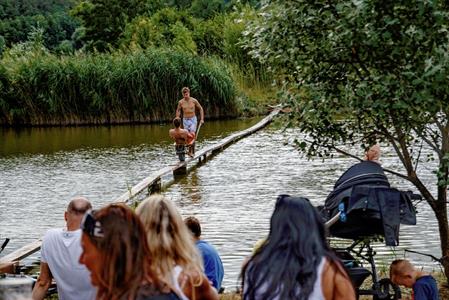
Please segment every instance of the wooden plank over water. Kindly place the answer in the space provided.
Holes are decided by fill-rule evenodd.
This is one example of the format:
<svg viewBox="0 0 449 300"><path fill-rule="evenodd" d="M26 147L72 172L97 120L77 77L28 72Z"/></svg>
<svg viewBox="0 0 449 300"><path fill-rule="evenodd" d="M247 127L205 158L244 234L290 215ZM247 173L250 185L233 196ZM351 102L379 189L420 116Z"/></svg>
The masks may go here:
<svg viewBox="0 0 449 300"><path fill-rule="evenodd" d="M36 252L41 248L42 240L43 239L39 239L27 245L26 245L11 253L0 258L0 264L5 263L18 261Z"/></svg>
<svg viewBox="0 0 449 300"><path fill-rule="evenodd" d="M256 124L245 130L234 133L215 144L202 149L195 153L194 157L185 159L186 160L175 165L166 167L157 171L150 176L144 179L114 201L115 202L123 202L127 203L137 195L159 182L163 176L173 173L182 168L186 168L188 164L214 154L230 145L231 144L267 126L280 111L280 109L276 108L271 113Z"/></svg>
<svg viewBox="0 0 449 300"><path fill-rule="evenodd" d="M127 202L137 195L147 190L152 187L157 189L156 187L161 184L161 178L166 175L173 173L182 168L187 168L188 164L217 153L233 143L267 126L280 111L280 109L276 108L267 116L253 126L245 130L232 134L215 144L202 149L195 153L194 157L188 158L183 162L180 162L173 166L167 166L153 173L134 186L127 192L112 202ZM39 239L5 256L0 258L0 263L5 263L18 261L36 252L40 249L42 243L42 239Z"/></svg>

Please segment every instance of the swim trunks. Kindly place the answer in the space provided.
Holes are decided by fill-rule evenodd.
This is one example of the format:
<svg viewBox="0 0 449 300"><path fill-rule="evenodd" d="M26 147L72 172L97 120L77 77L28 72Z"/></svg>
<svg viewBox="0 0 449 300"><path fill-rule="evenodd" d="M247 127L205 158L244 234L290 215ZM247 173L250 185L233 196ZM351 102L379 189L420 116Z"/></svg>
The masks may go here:
<svg viewBox="0 0 449 300"><path fill-rule="evenodd" d="M194 116L190 118L183 118L183 128L192 133L196 133L197 123L197 118L198 117Z"/></svg>

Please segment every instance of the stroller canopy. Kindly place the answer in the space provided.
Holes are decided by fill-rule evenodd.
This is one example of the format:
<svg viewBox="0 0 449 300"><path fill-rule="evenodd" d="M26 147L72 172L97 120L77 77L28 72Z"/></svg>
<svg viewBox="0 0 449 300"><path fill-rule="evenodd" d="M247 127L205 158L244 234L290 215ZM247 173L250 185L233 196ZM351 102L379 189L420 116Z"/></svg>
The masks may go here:
<svg viewBox="0 0 449 300"><path fill-rule="evenodd" d="M386 177L382 168L379 164L371 161L363 161L352 166L344 172L334 185L334 190L330 193L325 202L325 206L328 208L333 208L337 207L343 198L351 195L352 189L353 187L358 185L390 187L387 177Z"/></svg>
<svg viewBox="0 0 449 300"><path fill-rule="evenodd" d="M416 225L416 217L414 208L411 202L411 192L404 192L390 187L388 180L379 164L371 161L363 161L352 166L346 171L342 175L337 181L334 186L334 190L329 194L325 202L322 213L326 221L341 212L340 220L329 228L331 235L344 238L357 239L368 236L377 235L381 235L385 237L385 243L390 246L396 246L399 242L399 224Z"/></svg>

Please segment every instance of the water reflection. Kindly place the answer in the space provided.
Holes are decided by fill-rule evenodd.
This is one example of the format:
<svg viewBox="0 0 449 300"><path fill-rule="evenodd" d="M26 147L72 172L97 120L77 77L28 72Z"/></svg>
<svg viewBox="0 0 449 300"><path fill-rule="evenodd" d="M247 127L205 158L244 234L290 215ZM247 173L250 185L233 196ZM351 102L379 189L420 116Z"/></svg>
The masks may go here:
<svg viewBox="0 0 449 300"><path fill-rule="evenodd" d="M181 197L185 200L189 199L192 203L197 204L201 203L202 197L201 198L202 191L200 187L202 186L202 183L198 176L196 172L193 172L184 178L186 179L182 184L183 188L181 190Z"/></svg>
<svg viewBox="0 0 449 300"><path fill-rule="evenodd" d="M169 144L168 131L172 125L168 124L149 124L134 126L130 125L112 126L108 126L51 127L10 129L12 128L0 128L0 157L9 156L16 156L22 154L49 154L61 151L74 151L78 149L98 149L121 148L127 149L132 148L136 149L145 147L145 145L150 145L155 148ZM243 130L255 123L257 119L247 120L231 120L216 122L208 122L202 128L200 134L199 139L216 139L235 131Z"/></svg>

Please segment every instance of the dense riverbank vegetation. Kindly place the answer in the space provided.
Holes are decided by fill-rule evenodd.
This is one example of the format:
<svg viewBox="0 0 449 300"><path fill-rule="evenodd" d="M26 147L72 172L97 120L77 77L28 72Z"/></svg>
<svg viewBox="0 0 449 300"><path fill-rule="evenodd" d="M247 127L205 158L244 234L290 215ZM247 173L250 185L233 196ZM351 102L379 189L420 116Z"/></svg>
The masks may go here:
<svg viewBox="0 0 449 300"><path fill-rule="evenodd" d="M255 17L259 1L162 1L95 0L89 1L72 1L68 0L52 1L11 0L0 4L0 74L0 124L13 126L30 125L105 124L131 122L150 122L171 120L182 86L190 86L194 97L201 101L209 118L235 117L240 115L256 113L263 110L258 101L272 95L270 75L266 67L250 56L240 43L248 20Z"/></svg>
<svg viewBox="0 0 449 300"><path fill-rule="evenodd" d="M208 110L208 117L236 116L238 108L234 100L236 91L226 66L219 59L203 59L186 53L151 49L125 53L78 55L63 57L58 57L49 53L26 59L9 58L7 68L3 67L0 72L7 92L2 95L3 122L11 124L20 123L41 125L45 124L142 122L165 120L171 119L180 91L175 87L189 85Z"/></svg>

